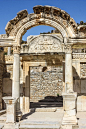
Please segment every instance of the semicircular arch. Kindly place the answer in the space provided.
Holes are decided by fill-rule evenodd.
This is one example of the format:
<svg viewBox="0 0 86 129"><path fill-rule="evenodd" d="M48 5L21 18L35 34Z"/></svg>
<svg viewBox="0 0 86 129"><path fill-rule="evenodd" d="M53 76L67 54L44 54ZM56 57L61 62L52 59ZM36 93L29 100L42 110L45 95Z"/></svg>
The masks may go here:
<svg viewBox="0 0 86 129"><path fill-rule="evenodd" d="M50 6L37 6L32 9L34 9L34 13L32 14L28 14L27 10L20 11L17 15L13 20L9 21L5 29L8 36L15 36L15 43L16 41L17 45L20 45L22 37L26 32L29 29L36 26L41 25L45 25L53 27L58 30L61 34L63 38L74 37L75 37L76 31L77 26L75 22L72 18L69 17L71 16L64 11L58 8L57 8Z"/></svg>

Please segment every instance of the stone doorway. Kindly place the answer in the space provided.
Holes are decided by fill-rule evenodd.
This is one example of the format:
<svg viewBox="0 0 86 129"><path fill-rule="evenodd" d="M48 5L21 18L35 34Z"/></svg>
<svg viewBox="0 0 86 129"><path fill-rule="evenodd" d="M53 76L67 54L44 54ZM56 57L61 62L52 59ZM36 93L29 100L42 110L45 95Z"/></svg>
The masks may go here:
<svg viewBox="0 0 86 129"><path fill-rule="evenodd" d="M62 107L63 105L62 90L63 92L63 67L61 66L43 66L45 67L41 66L33 66L35 67L30 67L30 108L34 108L49 107Z"/></svg>

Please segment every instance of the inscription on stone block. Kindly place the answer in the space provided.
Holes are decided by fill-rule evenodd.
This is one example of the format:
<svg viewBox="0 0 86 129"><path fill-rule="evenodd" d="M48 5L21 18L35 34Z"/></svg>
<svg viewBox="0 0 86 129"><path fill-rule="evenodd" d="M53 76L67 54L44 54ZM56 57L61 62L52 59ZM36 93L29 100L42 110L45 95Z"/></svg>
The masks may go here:
<svg viewBox="0 0 86 129"><path fill-rule="evenodd" d="M42 52L40 53L45 52L62 52L62 50L61 41L58 39L52 36L44 35L40 35L39 37L35 38L30 42L29 43L29 51L30 53L39 52L37 53Z"/></svg>

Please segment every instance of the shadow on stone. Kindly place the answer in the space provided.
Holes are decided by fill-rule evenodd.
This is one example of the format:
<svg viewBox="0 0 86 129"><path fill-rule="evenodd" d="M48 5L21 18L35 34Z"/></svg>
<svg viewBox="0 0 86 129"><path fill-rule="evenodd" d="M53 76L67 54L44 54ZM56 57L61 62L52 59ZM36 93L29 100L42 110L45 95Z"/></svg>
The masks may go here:
<svg viewBox="0 0 86 129"><path fill-rule="evenodd" d="M62 96L46 96L44 99L40 100L37 102L31 102L30 104L30 108L41 108L46 107L44 108L49 107L63 107L63 100Z"/></svg>

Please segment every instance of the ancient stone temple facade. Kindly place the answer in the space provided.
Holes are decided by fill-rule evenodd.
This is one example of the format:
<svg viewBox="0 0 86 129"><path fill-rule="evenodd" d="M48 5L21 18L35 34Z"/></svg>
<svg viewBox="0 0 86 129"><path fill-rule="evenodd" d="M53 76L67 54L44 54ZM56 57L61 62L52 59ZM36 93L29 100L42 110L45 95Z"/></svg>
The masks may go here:
<svg viewBox="0 0 86 129"><path fill-rule="evenodd" d="M78 124L76 115L77 111L85 111L86 103L84 103L86 100L86 88L85 84L86 80L86 56L85 51L81 50L86 48L86 25L77 25L73 18L66 12L56 7L50 6L33 6L34 13L28 14L27 10L23 10L17 13L16 17L8 22L5 29L7 34L0 35L0 47L8 47L8 55L5 55L5 60L4 67L6 64L6 68L5 77L0 74L3 82L1 85L2 89L0 92L0 105L2 105L2 96L4 101L3 104L3 108L6 108L7 117L6 118L6 123L3 125L4 129L11 128L15 129L21 127L16 127L16 121L20 121L23 114L31 112L31 107L30 102L37 102L41 101L47 97L52 96L56 98L58 95L63 97L63 111L64 111L62 120L61 125L57 128L62 129L78 129ZM27 43L21 44L22 40L22 36L26 33L26 31L33 27L39 25L47 25L55 28L59 33L43 34L38 35L34 36L27 36ZM13 54L10 55L10 48L13 48Z"/></svg>

